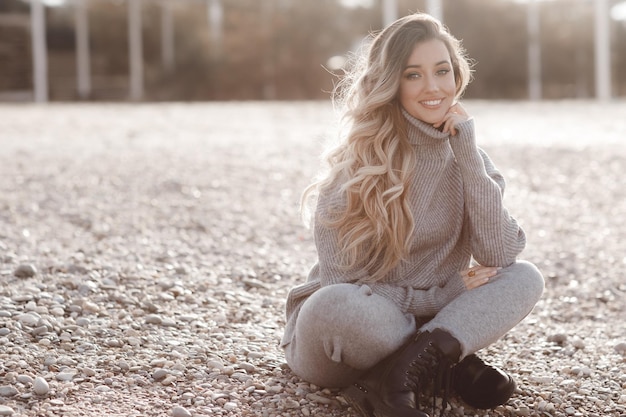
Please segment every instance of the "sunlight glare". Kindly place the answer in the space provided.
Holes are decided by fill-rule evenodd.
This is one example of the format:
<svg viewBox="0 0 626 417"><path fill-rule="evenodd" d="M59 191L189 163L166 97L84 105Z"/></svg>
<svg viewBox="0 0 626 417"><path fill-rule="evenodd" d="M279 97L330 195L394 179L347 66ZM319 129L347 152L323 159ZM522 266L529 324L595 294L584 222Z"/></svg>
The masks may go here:
<svg viewBox="0 0 626 417"><path fill-rule="evenodd" d="M351 8L356 8L361 7L366 8L370 8L374 7L375 1L376 0L340 0L340 4L344 7Z"/></svg>
<svg viewBox="0 0 626 417"><path fill-rule="evenodd" d="M618 21L626 22L626 1L617 4L612 7L611 10L610 14L612 19Z"/></svg>
<svg viewBox="0 0 626 417"><path fill-rule="evenodd" d="M42 3L47 6L50 7L60 7L65 5L66 1L67 0L42 0Z"/></svg>

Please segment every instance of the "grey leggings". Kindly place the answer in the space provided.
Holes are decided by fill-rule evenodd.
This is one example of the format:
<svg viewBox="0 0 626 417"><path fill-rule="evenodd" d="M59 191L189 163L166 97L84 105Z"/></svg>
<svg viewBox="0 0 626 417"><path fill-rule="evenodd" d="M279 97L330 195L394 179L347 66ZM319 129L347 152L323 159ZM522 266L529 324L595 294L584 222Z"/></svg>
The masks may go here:
<svg viewBox="0 0 626 417"><path fill-rule="evenodd" d="M462 348L462 358L495 342L529 314L543 292L544 282L542 275L533 264L523 261L518 262L503 269L487 284L464 293L438 312L436 316L424 323L409 314L403 313L392 301L373 293L367 285L340 284L323 287L310 296L300 310L293 339L285 348L286 359L292 370L303 379L323 387L344 387L354 381L359 375L396 350L417 330L431 330L439 328L447 331L460 341Z"/></svg>

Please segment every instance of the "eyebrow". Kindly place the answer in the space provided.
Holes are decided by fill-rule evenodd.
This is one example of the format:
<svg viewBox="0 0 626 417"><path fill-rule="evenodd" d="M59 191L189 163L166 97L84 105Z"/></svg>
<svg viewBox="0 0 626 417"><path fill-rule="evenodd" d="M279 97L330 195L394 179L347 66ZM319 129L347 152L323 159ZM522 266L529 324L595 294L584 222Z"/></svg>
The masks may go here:
<svg viewBox="0 0 626 417"><path fill-rule="evenodd" d="M436 63L435 66L438 66L443 64L447 64L451 65L451 62L447 60L443 60ZM408 65L404 68L406 69L411 68L420 68L423 66L421 65Z"/></svg>

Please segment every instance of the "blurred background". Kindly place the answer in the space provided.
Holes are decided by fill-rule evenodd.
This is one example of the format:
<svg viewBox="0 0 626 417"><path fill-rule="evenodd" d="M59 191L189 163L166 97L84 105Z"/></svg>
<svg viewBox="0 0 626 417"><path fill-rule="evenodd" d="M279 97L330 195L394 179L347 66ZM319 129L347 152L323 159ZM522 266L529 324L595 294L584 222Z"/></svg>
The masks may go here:
<svg viewBox="0 0 626 417"><path fill-rule="evenodd" d="M454 35L462 39L470 56L475 62L475 78L465 96L472 99L604 99L626 96L626 0L201 0L0 0L0 101L197 101L220 100L297 100L328 99L335 78L332 73L340 72L346 56L356 49L369 32L378 30L397 17L416 11L427 11L440 17Z"/></svg>

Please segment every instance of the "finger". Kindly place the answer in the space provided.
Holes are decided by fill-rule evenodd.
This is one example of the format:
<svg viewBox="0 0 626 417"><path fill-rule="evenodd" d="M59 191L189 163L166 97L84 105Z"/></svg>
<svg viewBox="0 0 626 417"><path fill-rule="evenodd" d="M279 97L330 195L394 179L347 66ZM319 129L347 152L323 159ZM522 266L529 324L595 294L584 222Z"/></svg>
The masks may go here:
<svg viewBox="0 0 626 417"><path fill-rule="evenodd" d="M443 132L446 132L452 134L453 136L456 135L456 131L455 127L456 123L455 119L452 117L447 120L444 126Z"/></svg>
<svg viewBox="0 0 626 417"><path fill-rule="evenodd" d="M468 116L468 113L464 107L460 102L455 102L451 108L452 109L453 107L456 113L464 116Z"/></svg>
<svg viewBox="0 0 626 417"><path fill-rule="evenodd" d="M493 276L497 274L497 272L502 268L498 267L490 267L479 265L477 265L472 267L461 272L464 275L468 275L473 271L473 275L484 275Z"/></svg>

